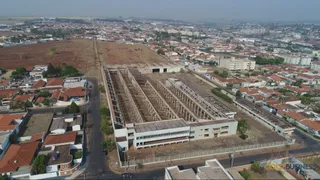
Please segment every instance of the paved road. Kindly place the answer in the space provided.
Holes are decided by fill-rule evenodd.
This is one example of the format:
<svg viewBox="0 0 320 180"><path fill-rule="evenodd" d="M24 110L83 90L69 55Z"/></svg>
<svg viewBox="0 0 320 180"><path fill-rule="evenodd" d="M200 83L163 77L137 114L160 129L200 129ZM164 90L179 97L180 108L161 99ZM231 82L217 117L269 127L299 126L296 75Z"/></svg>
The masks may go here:
<svg viewBox="0 0 320 180"><path fill-rule="evenodd" d="M88 147L89 145L88 158L88 162L87 171L89 174L93 174L100 173L106 171L105 159L104 158L105 156L102 150L101 143L103 141L103 137L100 131L100 124L101 118L99 110L100 108L100 99L97 80L93 79L89 79L89 86L91 85L92 86L92 90L91 90L89 107L90 115L92 118L91 124L92 123L89 134Z"/></svg>

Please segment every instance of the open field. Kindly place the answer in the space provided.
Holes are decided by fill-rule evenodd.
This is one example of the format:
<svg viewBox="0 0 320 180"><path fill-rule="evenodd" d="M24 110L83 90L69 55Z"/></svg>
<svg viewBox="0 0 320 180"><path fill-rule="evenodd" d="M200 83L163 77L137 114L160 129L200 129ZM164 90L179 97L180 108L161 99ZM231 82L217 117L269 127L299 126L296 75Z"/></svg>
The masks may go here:
<svg viewBox="0 0 320 180"><path fill-rule="evenodd" d="M141 44L129 45L125 44L113 43L99 41L98 46L99 44L99 51L101 52L106 64L125 64L146 63L167 63L168 61L151 50L147 47Z"/></svg>
<svg viewBox="0 0 320 180"><path fill-rule="evenodd" d="M39 44L24 46L18 46L6 48L0 48L0 67L8 69L14 69L18 66L24 66L24 67L32 65L45 65L51 63L55 65L60 65L64 63L71 65L77 68L82 72L87 72L91 68L96 66L94 58L93 41L87 40L80 40L71 40L51 42ZM50 48L56 48L56 54L52 55L50 53Z"/></svg>
<svg viewBox="0 0 320 180"><path fill-rule="evenodd" d="M12 36L23 34L25 34L23 32L19 32L5 31L0 31L0 37L3 36L7 37Z"/></svg>
<svg viewBox="0 0 320 180"><path fill-rule="evenodd" d="M27 20L38 19L38 17L6 17L2 16L1 18L0 16L0 24L9 24L9 25L17 23L21 23Z"/></svg>

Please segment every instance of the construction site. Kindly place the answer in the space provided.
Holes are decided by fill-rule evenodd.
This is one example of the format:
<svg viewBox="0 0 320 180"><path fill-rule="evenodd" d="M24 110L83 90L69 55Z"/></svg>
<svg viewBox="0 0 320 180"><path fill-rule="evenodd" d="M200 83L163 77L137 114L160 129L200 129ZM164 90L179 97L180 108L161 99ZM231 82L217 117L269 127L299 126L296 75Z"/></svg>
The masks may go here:
<svg viewBox="0 0 320 180"><path fill-rule="evenodd" d="M104 69L107 89L108 102L115 131L116 141L120 155L124 153L128 156L140 159L164 156L171 156L177 153L185 153L196 150L199 151L224 147L250 146L261 143L285 142L285 138L281 137L275 132L268 130L262 125L256 122L252 122L257 126L248 131L249 138L245 140L240 139L237 133L237 126L238 122L235 118L237 111L225 104L211 93L211 86L203 82L189 72L185 72L172 64L172 68L168 65L164 67L160 65L148 65L145 67L130 65L132 66L109 67Z"/></svg>

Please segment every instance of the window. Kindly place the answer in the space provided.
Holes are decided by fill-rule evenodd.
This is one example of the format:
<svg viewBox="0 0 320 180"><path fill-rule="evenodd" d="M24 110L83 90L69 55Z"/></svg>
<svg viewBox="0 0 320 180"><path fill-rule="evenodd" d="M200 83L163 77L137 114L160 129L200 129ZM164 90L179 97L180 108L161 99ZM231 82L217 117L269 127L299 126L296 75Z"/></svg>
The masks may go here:
<svg viewBox="0 0 320 180"><path fill-rule="evenodd" d="M219 128L213 128L213 131L217 131L221 129Z"/></svg>
<svg viewBox="0 0 320 180"><path fill-rule="evenodd" d="M196 131L191 131L190 134L194 134L195 132Z"/></svg>
<svg viewBox="0 0 320 180"><path fill-rule="evenodd" d="M228 131L224 131L219 134L228 134Z"/></svg>
<svg viewBox="0 0 320 180"><path fill-rule="evenodd" d="M218 133L214 133L214 137L218 137Z"/></svg>
<svg viewBox="0 0 320 180"><path fill-rule="evenodd" d="M224 126L220 128L224 129L228 129L230 127L228 126Z"/></svg>
<svg viewBox="0 0 320 180"><path fill-rule="evenodd" d="M205 129L205 133L206 132L210 129Z"/></svg>
<svg viewBox="0 0 320 180"><path fill-rule="evenodd" d="M193 136L188 137L191 139L192 139L195 137Z"/></svg>
<svg viewBox="0 0 320 180"><path fill-rule="evenodd" d="M204 137L209 137L209 134L204 134Z"/></svg>
<svg viewBox="0 0 320 180"><path fill-rule="evenodd" d="M133 136L134 133L129 133L128 136Z"/></svg>

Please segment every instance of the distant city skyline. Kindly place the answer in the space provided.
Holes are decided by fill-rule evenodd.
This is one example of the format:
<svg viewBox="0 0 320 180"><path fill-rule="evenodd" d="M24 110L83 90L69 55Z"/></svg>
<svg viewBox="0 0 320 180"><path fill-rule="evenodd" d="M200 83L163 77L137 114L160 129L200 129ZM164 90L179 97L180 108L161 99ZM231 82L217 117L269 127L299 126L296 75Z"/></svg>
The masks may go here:
<svg viewBox="0 0 320 180"><path fill-rule="evenodd" d="M228 20L237 19L235 20L288 21L320 21L320 17L318 14L318 9L320 6L320 1L314 0L263 0L200 0L196 1L192 0L163 0L159 1L151 0L119 0L115 1L107 0L57 0L53 1L33 0L24 1L20 0L3 1L0 7L0 16L50 16L54 17L59 16L76 16L109 17L117 17L121 16L126 17L157 18L176 19L176 20L197 21Z"/></svg>

